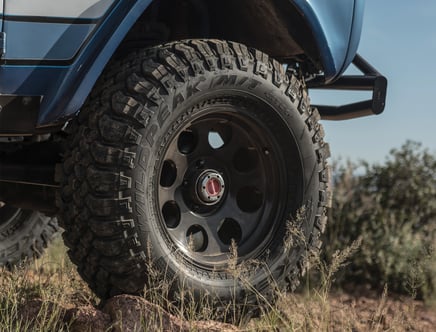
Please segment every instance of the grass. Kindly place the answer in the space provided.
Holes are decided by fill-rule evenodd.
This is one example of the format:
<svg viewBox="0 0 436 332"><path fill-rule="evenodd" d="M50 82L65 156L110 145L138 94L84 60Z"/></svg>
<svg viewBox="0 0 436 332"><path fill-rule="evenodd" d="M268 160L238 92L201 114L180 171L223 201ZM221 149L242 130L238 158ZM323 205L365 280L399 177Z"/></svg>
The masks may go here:
<svg viewBox="0 0 436 332"><path fill-rule="evenodd" d="M66 250L60 238L57 238L43 256L35 261L16 268L12 271L2 268L0 272L0 331L57 331L68 330L68 327L61 320L63 313L61 308L91 304L96 304L96 299L76 272L74 265L70 262L66 254Z"/></svg>
<svg viewBox="0 0 436 332"><path fill-rule="evenodd" d="M312 268L320 270L322 278L318 286L313 287L308 279L300 292L292 294L282 292L277 294L277 303L269 305L259 318L253 319L239 328L244 331L395 331L402 331L413 325L408 317L413 316L415 310L413 301L402 301L406 304L396 311L388 303L388 287L375 300L372 296L369 313L362 316L362 307L355 304L359 301L347 295L332 295L331 286L334 282L335 273L344 267L348 258L360 246L357 241L345 250L336 252L329 266L316 259L311 262ZM66 251L60 239L56 239L41 259L13 271L2 270L0 276L0 331L69 331L72 322L64 322L65 309L86 306L97 306L98 300L87 287L75 270L74 266L66 256ZM200 304L192 302L192 295L185 289L183 306L176 311L179 320L188 317L187 325L194 331L201 329L193 323L197 317L195 308ZM142 317L139 323L144 331L161 330L167 315L163 310L156 310L153 319ZM168 285L155 283L146 292L146 297L159 305L165 304ZM202 303L202 317L212 317L213 308L206 303ZM115 326L124 331L123 322L112 322ZM227 310L232 310L231 304ZM233 266L236 274L237 267ZM230 257L229 264L233 262Z"/></svg>

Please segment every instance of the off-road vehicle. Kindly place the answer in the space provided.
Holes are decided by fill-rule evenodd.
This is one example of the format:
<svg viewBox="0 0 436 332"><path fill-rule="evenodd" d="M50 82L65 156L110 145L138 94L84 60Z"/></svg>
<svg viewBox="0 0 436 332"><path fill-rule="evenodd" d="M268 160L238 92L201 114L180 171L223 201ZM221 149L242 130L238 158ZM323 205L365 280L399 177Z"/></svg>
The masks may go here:
<svg viewBox="0 0 436 332"><path fill-rule="evenodd" d="M11 267L40 253L60 225L70 258L93 291L102 299L121 293L141 294L152 278L168 280L170 299L180 301L180 289L184 287L197 296L223 306L229 303L250 305L274 297L272 283L279 289L294 289L306 267L307 257L320 249L330 195L328 158L330 154L319 119L340 120L381 113L385 103L386 79L356 53L361 33L364 2L360 0L154 0L0 0L0 265ZM372 90L372 99L345 105L310 105L308 89ZM343 75L352 62L362 74Z"/></svg>

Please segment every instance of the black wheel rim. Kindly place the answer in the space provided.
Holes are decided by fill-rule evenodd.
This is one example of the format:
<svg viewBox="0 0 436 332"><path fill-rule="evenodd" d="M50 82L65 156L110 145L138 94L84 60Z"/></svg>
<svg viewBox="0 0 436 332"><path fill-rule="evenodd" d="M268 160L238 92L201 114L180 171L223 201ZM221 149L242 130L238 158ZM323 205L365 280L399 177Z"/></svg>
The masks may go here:
<svg viewBox="0 0 436 332"><path fill-rule="evenodd" d="M173 248L183 253L193 264L214 270L228 263L230 247L235 242L239 260L254 258L264 253L283 219L284 207L287 196L287 183L283 153L273 134L274 125L267 125L256 116L254 112L243 111L228 106L222 108L218 107L202 112L183 126L168 142L160 167L158 189L158 205L160 220L166 235Z"/></svg>

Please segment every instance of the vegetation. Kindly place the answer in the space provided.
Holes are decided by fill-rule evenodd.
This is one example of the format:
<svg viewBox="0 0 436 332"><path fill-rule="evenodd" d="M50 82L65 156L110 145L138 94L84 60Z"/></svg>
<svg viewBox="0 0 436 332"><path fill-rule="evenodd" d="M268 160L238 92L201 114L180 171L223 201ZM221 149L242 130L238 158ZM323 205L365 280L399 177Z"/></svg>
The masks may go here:
<svg viewBox="0 0 436 332"><path fill-rule="evenodd" d="M349 265L337 277L338 285L367 283L382 290L385 285L392 291L413 295L431 301L436 297L436 259L433 251L436 246L436 157L416 142L408 142L399 149L392 150L385 164L370 165L364 162L338 167L334 170L334 193L333 206L326 233L324 256L327 262L335 251L358 239L362 242L360 248L349 261Z"/></svg>
<svg viewBox="0 0 436 332"><path fill-rule="evenodd" d="M5 268L0 269L0 331L61 331L69 328L60 320L64 313L64 308L55 304L83 305L96 304L95 298L87 288L75 270L75 266L71 263L66 254L66 249L58 236L42 258L28 264L24 262L22 266L11 271Z"/></svg>

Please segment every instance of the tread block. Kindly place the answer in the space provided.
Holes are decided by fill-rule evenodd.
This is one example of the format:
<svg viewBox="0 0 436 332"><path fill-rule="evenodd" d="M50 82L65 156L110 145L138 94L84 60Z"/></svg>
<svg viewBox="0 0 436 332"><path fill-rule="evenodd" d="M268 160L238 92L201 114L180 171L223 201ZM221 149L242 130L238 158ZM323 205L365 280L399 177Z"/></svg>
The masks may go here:
<svg viewBox="0 0 436 332"><path fill-rule="evenodd" d="M331 156L329 144L327 143L323 143L323 144L317 151L318 159L322 160L326 160L327 159Z"/></svg>
<svg viewBox="0 0 436 332"><path fill-rule="evenodd" d="M90 146L90 151L93 158L97 163L104 165L109 165L127 167L132 169L134 166L134 162L136 153L114 147L101 144L96 142Z"/></svg>
<svg viewBox="0 0 436 332"><path fill-rule="evenodd" d="M292 102L296 102L295 101L300 99L301 97L301 84L299 80L298 80L296 76L292 75L290 79L289 85L286 91L286 93L290 98Z"/></svg>
<svg viewBox="0 0 436 332"><path fill-rule="evenodd" d="M204 60L207 65L209 71L214 71L218 68L217 63L217 59L209 45L206 41L200 40L194 40L189 44L192 46L200 53Z"/></svg>
<svg viewBox="0 0 436 332"><path fill-rule="evenodd" d="M175 50L177 54L182 55L190 65L192 69L195 74L203 74L204 72L204 68L201 60L198 56L194 49L186 44L182 44L181 43L174 45L174 50Z"/></svg>
<svg viewBox="0 0 436 332"><path fill-rule="evenodd" d="M160 60L173 70L173 71L182 82L186 82L189 79L188 66L182 62L180 58L178 57L168 49L167 48L163 48L162 50L158 52L158 56Z"/></svg>
<svg viewBox="0 0 436 332"><path fill-rule="evenodd" d="M150 116L149 112L146 107L132 97L126 96L122 92L118 91L112 97L112 108L115 113L119 115L126 116L137 121L145 126L148 123Z"/></svg>
<svg viewBox="0 0 436 332"><path fill-rule="evenodd" d="M230 44L237 58L237 63L240 70L244 71L248 71L249 67L249 62L250 54L246 46L238 43L232 42L228 43Z"/></svg>
<svg viewBox="0 0 436 332"><path fill-rule="evenodd" d="M209 44L213 50L214 49L219 58L221 66L222 69L227 68L229 69L233 69L233 56L228 44L226 42L219 40L211 40L210 39Z"/></svg>
<svg viewBox="0 0 436 332"><path fill-rule="evenodd" d="M125 215L126 216L132 213L131 198L97 198L93 196L88 196L86 200L86 205L90 210L94 216L103 217L108 217Z"/></svg>
<svg viewBox="0 0 436 332"><path fill-rule="evenodd" d="M130 144L139 144L143 136L137 131L129 124L115 120L106 115L98 120L98 125L100 134L106 141L111 142L122 142Z"/></svg>
<svg viewBox="0 0 436 332"><path fill-rule="evenodd" d="M110 220L112 219L106 220L92 219L89 221L90 229L100 237L111 237L116 236L122 233L129 232L133 231L135 225L133 219L128 219Z"/></svg>
<svg viewBox="0 0 436 332"><path fill-rule="evenodd" d="M86 176L88 184L94 192L102 194L108 193L112 193L129 189L132 187L132 183L131 178L123 175L117 172L105 171L100 170L94 167L89 167L86 172Z"/></svg>
<svg viewBox="0 0 436 332"><path fill-rule="evenodd" d="M104 239L102 238L98 238L93 241L93 246L97 251L101 253L105 256L117 256L121 255L124 251L126 246L125 239L111 237L113 238L108 238Z"/></svg>

